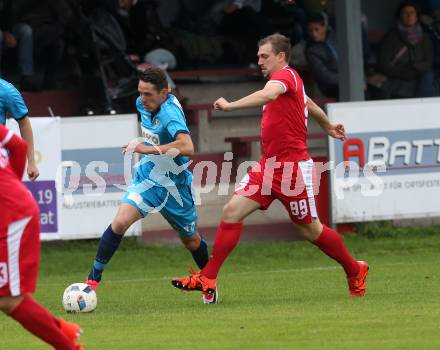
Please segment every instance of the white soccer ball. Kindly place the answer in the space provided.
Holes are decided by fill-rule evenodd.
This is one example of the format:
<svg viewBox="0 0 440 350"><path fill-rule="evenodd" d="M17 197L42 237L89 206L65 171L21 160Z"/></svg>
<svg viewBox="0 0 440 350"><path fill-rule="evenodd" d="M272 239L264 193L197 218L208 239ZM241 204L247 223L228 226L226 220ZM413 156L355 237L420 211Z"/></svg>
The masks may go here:
<svg viewBox="0 0 440 350"><path fill-rule="evenodd" d="M65 311L75 313L80 313L90 312L95 310L97 305L97 297L95 291L88 285L84 283L74 283L67 287L64 292L63 297L62 303Z"/></svg>

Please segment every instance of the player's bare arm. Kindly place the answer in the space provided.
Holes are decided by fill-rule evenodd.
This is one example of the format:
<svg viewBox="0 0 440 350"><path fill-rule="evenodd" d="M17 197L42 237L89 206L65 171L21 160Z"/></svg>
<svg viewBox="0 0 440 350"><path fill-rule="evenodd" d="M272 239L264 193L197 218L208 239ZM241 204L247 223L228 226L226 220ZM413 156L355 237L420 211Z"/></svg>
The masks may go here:
<svg viewBox="0 0 440 350"><path fill-rule="evenodd" d="M307 102L309 115L315 120L328 135L335 138L343 141L347 138L343 124L337 123L331 123L326 114L311 98L307 97Z"/></svg>
<svg viewBox="0 0 440 350"><path fill-rule="evenodd" d="M178 150L178 155L185 156L192 156L194 153L194 148L192 140L190 135L184 133L180 133L176 136L176 140L170 143L158 146L148 146L141 143L136 145L133 151L134 152L142 154L153 154L157 155L161 154L165 154L171 150ZM122 146L124 153L130 150L131 146L130 144L126 144Z"/></svg>
<svg viewBox="0 0 440 350"><path fill-rule="evenodd" d="M39 175L39 170L38 170L34 156L34 149L33 134L31 124L29 119L30 118L26 117L19 120L18 121L21 137L26 141L28 146L27 153L28 164L27 171L28 176L31 181L35 181Z"/></svg>
<svg viewBox="0 0 440 350"><path fill-rule="evenodd" d="M27 145L25 141L17 135L14 134L1 124L0 125L0 146L2 146L8 150L10 158L9 160L12 168L16 174L19 179L21 180L26 163L26 159Z"/></svg>
<svg viewBox="0 0 440 350"><path fill-rule="evenodd" d="M214 102L214 108L217 110L221 110L226 112L239 109L257 107L262 106L275 100L278 96L284 92L284 88L280 83L274 82L268 82L263 89L255 92L236 101L229 102L222 97Z"/></svg>

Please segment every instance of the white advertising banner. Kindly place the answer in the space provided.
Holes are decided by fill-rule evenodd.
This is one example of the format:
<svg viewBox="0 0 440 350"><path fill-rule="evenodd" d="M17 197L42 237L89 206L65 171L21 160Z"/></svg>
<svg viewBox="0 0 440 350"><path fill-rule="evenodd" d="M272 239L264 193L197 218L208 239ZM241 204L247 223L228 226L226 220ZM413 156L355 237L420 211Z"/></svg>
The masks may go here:
<svg viewBox="0 0 440 350"><path fill-rule="evenodd" d="M328 114L330 119L344 124L349 139L343 142L331 138L329 143L330 159L333 163L331 167L331 187L332 221L336 223L358 222L407 218L433 217L440 216L440 98L429 98L425 99L416 99L328 104Z"/></svg>
<svg viewBox="0 0 440 350"><path fill-rule="evenodd" d="M61 215L61 194L56 191L55 175L57 171L57 167L61 162L61 119L57 117L47 117L43 118L30 118L34 137L34 149L36 162L41 175L33 182L29 181L26 172L23 179L25 184L32 193L39 206L40 210L41 238L47 240L56 239L60 239ZM7 119L7 127L20 135L19 128L17 122L12 119Z"/></svg>
<svg viewBox="0 0 440 350"><path fill-rule="evenodd" d="M115 216L128 181L124 175L124 160L121 146L138 137L138 123L136 115L117 115L115 116L101 116L62 118L61 130L62 168L61 174L63 179L62 208L61 214L62 222L61 230L63 239L88 238L98 238L110 223ZM142 225L139 221L130 227L126 235L140 234ZM131 164L125 167L131 171Z"/></svg>
<svg viewBox="0 0 440 350"><path fill-rule="evenodd" d="M75 117L68 118L48 117L30 118L34 135L35 155L40 174L39 178L34 182L29 181L25 174L24 183L33 194L40 208L41 238L44 240L98 238L111 222L116 213L126 187L131 179L131 164L124 164L124 158L120 147L138 136L138 123L136 115L118 115L113 116ZM141 223L137 222L127 231L127 235L141 234ZM18 124L13 120L8 120L7 127L19 134Z"/></svg>

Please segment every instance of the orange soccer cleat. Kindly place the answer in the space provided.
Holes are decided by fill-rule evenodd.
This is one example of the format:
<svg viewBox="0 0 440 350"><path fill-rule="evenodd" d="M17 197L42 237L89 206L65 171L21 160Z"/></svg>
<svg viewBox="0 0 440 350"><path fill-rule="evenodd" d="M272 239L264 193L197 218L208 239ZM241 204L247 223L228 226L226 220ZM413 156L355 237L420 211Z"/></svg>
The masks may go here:
<svg viewBox="0 0 440 350"><path fill-rule="evenodd" d="M204 304L214 304L218 303L219 298L218 289L217 289L213 292L215 293L207 293L209 292L203 293L202 300Z"/></svg>
<svg viewBox="0 0 440 350"><path fill-rule="evenodd" d="M100 282L99 282L95 280L88 279L83 282L88 285L90 287L96 292L96 291L98 287Z"/></svg>
<svg viewBox="0 0 440 350"><path fill-rule="evenodd" d="M360 270L357 276L351 277L347 277L347 278L349 289L351 296L363 296L365 295L366 287L366 278L368 274L369 268L369 266L367 262L363 261L358 261L359 266Z"/></svg>
<svg viewBox="0 0 440 350"><path fill-rule="evenodd" d="M201 275L199 270L199 272L194 272L189 276L182 278L174 278L172 281L172 285L177 288L183 290L192 291L196 290L200 291L205 295L209 294L210 295L216 293L216 279L210 279L206 277Z"/></svg>
<svg viewBox="0 0 440 350"><path fill-rule="evenodd" d="M60 324L60 328L64 335L72 341L73 341L75 345L76 345L78 350L82 350L84 349L82 345L78 343L82 331L79 325L75 323L68 322L63 319L59 319Z"/></svg>

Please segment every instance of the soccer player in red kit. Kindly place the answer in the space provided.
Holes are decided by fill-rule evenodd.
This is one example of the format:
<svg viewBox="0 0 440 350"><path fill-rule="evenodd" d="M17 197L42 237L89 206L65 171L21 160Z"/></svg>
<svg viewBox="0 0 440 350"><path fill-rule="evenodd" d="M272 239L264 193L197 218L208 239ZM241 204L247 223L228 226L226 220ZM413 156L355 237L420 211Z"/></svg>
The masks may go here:
<svg viewBox="0 0 440 350"><path fill-rule="evenodd" d="M361 261L357 261L351 257L338 233L321 223L317 215L312 182L313 161L308 154L306 142L308 114L315 119L329 136L342 140L346 138L343 125L330 123L324 111L306 96L302 80L296 71L288 66L290 55L290 40L281 34L274 34L260 40L258 44L258 64L263 74L268 80L264 88L234 102L230 102L220 97L214 104L215 109L227 111L250 107L263 106L261 129L262 157L258 167L254 167L238 185L232 198L223 208L222 219L216 235L211 257L208 263L202 270L187 277L173 279L172 284L179 289L190 290L200 290L205 293L217 293L216 278L223 263L238 243L244 219L257 209L267 209L273 200L277 199L282 202L302 237L310 241L330 257L342 265L347 277L349 291L352 296L364 296L366 288L366 277L368 273L368 263Z"/></svg>
<svg viewBox="0 0 440 350"><path fill-rule="evenodd" d="M79 325L56 318L28 295L35 291L38 270L40 245L39 210L37 204L30 193L21 181L25 167L27 147L26 142L5 127L0 124L0 310L18 322L29 331L58 350L80 350L84 348L77 341L81 331Z"/></svg>

